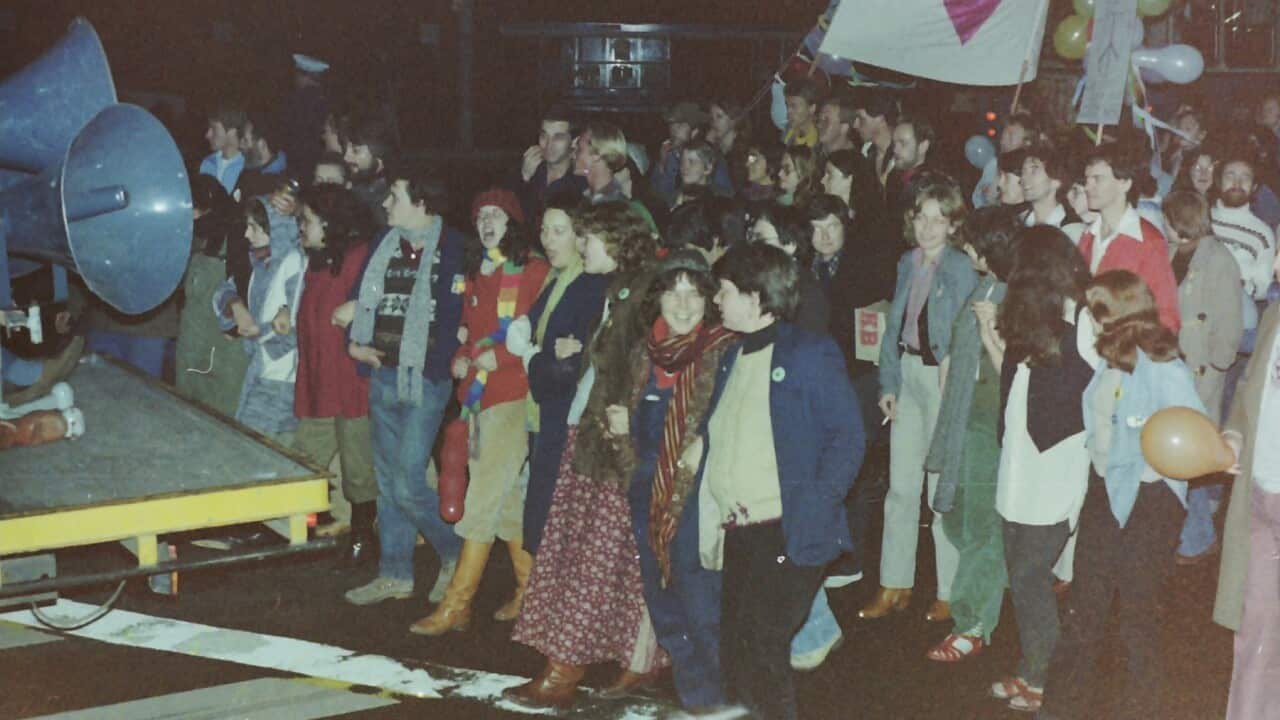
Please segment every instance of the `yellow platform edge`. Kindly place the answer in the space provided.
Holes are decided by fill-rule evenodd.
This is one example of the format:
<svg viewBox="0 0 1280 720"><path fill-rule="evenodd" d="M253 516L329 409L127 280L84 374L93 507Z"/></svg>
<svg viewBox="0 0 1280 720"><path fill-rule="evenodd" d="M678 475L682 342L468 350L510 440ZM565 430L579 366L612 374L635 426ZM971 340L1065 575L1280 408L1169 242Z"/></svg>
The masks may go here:
<svg viewBox="0 0 1280 720"><path fill-rule="evenodd" d="M280 518L291 518L291 524L296 525L306 514L329 510L329 485L325 477L247 486L156 498L148 498L105 505L61 510L0 520L0 555L18 554L122 540L128 538L217 527Z"/></svg>

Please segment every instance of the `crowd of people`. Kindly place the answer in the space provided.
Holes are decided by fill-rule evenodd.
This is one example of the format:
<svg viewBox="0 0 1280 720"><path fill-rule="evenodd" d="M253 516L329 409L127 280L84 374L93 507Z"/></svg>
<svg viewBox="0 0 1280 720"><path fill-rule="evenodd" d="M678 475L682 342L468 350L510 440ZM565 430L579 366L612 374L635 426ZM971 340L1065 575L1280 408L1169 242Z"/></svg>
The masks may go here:
<svg viewBox="0 0 1280 720"><path fill-rule="evenodd" d="M782 127L752 127L749 109L731 99L678 103L665 114L669 135L651 154L611 123L551 109L513 172L470 199L470 227L448 225L448 179L400 162L385 119L330 110L315 119L313 141L283 134L273 116L225 106L208 117L209 154L192 180L197 238L177 320L176 384L182 393L327 466L339 458L328 533L345 535L344 561L378 571L344 596L361 607L415 595L415 541L420 535L441 560L427 614L408 631L432 637L469 628L473 601L495 541L507 546L513 595L492 617L547 660L531 680L504 693L530 707L569 707L587 665L610 662L619 674L603 694L621 696L672 672L680 703L691 716L738 704L763 719L796 717L792 671L817 669L843 636L826 596L862 579L875 473L863 468L866 449L889 445L878 591L858 616L868 622L907 610L916 580L922 492L930 505L937 591L924 618L952 628L921 660L960 663L990 645L1009 588L1022 659L986 690L998 702L1051 719L1097 717L1093 674L1113 601L1128 657L1124 717L1157 717L1162 683L1156 598L1171 567L1223 557L1216 620L1237 630L1229 718L1280 717L1277 555L1280 532L1280 454L1262 439L1280 434L1280 348L1275 229L1280 222L1280 96L1261 102L1258 127L1219 127L1201 106L1180 107L1161 151L1123 133L1094 144L1045 113L1020 110L1005 121L992 182L966 189L940 168L941 138L928 114L884 90L832 91L801 78L786 85ZM1144 459L1139 438L1146 418L1169 406L1189 406L1226 425L1223 440L1239 457L1223 538L1215 528L1225 478L1164 479ZM469 477L461 519L446 521L432 456L436 445L465 459ZM281 147L308 147L297 163Z"/></svg>

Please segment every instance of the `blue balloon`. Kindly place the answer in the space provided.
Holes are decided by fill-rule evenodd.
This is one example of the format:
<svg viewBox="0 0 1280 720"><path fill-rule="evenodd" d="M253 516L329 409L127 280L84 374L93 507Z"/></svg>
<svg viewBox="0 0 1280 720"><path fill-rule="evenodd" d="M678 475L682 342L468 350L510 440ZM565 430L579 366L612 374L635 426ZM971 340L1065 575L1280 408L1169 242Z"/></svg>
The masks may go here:
<svg viewBox="0 0 1280 720"><path fill-rule="evenodd" d="M981 171L996 155L995 146L988 137L981 135L973 135L965 142L965 156L972 165Z"/></svg>

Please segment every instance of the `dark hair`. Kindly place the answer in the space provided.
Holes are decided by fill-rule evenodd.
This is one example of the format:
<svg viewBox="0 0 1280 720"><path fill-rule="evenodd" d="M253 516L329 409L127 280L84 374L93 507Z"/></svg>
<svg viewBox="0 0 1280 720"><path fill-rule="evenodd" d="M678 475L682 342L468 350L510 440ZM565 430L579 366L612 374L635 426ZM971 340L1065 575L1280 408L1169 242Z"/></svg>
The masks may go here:
<svg viewBox="0 0 1280 720"><path fill-rule="evenodd" d="M797 77L786 83L784 90L784 97L800 97L804 99L807 104L814 105L818 104L822 97L822 93L817 83L811 79L806 77Z"/></svg>
<svg viewBox="0 0 1280 720"><path fill-rule="evenodd" d="M936 132L931 122L919 115L913 114L903 114L898 121L895 126L907 125L911 125L917 144L928 142L931 150L936 143Z"/></svg>
<svg viewBox="0 0 1280 720"><path fill-rule="evenodd" d="M220 123L227 130L234 130L242 136L248 119L246 112L240 107L232 105L221 105L208 115L208 121Z"/></svg>
<svg viewBox="0 0 1280 720"><path fill-rule="evenodd" d="M843 91L835 91L823 101L823 106L830 105L836 107L839 121L842 124L848 124L851 133L856 119L857 105L854 99L849 92Z"/></svg>
<svg viewBox="0 0 1280 720"><path fill-rule="evenodd" d="M541 118L540 123L551 122L563 122L569 125L569 131L571 136L576 135L579 129L575 120L574 115L568 107L564 105L557 104L550 107L543 113Z"/></svg>
<svg viewBox="0 0 1280 720"><path fill-rule="evenodd" d="M1060 202L1064 199L1075 178L1072 174L1069 155L1066 151L1059 150L1050 140L1041 139L1034 142L1025 149L1023 161L1034 159L1039 161L1048 177L1059 182L1057 197Z"/></svg>
<svg viewBox="0 0 1280 720"><path fill-rule="evenodd" d="M717 153L707 141L699 139L694 139L686 144L681 152L684 154L692 153L698 155L701 160L707 165L709 171L708 180L708 184L711 179L710 171L714 171Z"/></svg>
<svg viewBox="0 0 1280 720"><path fill-rule="evenodd" d="M1041 139L1041 124L1035 116L1027 111L1020 110L1010 114L1004 123L1005 127L1016 125L1022 127L1033 144Z"/></svg>
<svg viewBox="0 0 1280 720"><path fill-rule="evenodd" d="M270 217L263 198L255 197L251 197L246 199L241 205L242 218L247 221L251 221L270 235L271 229Z"/></svg>
<svg viewBox="0 0 1280 720"><path fill-rule="evenodd" d="M191 191L193 208L204 212L201 217L194 220L193 241L195 250L211 257L221 257L224 246L235 244L237 235L243 237L243 227L237 232L237 226L243 222L235 201L225 190L215 177L205 174L196 174L191 176Z"/></svg>
<svg viewBox="0 0 1280 720"><path fill-rule="evenodd" d="M277 151L283 146L283 132L277 119L273 113L257 110L249 114L246 126L252 128L252 132L255 138L265 141L269 148Z"/></svg>
<svg viewBox="0 0 1280 720"><path fill-rule="evenodd" d="M799 302L799 268L790 256L781 249L761 243L748 243L734 248L718 261L715 267L715 274L718 279L730 282L743 294L758 294L761 312L771 314L778 320L789 320L794 314Z"/></svg>
<svg viewBox="0 0 1280 720"><path fill-rule="evenodd" d="M661 314L661 298L664 293L675 288L681 278L687 278L705 300L705 308L703 322L704 326L718 324L720 319L718 309L713 300L718 290L717 280L711 272L699 272L686 268L677 268L658 273L648 288L641 312L647 326L651 327Z"/></svg>
<svg viewBox="0 0 1280 720"><path fill-rule="evenodd" d="M1028 155L1027 150L1023 148L1019 148L1000 153L997 158L997 165L999 173L1006 173L1015 175L1021 178L1024 162Z"/></svg>
<svg viewBox="0 0 1280 720"><path fill-rule="evenodd" d="M811 241L812 237L812 229L803 210L774 203L767 203L759 206L754 214L752 225L760 221L764 221L773 226L778 235L779 243L784 246L792 246L796 248L794 258L801 268L809 268L812 263L814 252Z"/></svg>
<svg viewBox="0 0 1280 720"><path fill-rule="evenodd" d="M706 207L714 235L719 237L721 246L727 249L746 242L746 211L744 206L733 199L715 196L707 201Z"/></svg>
<svg viewBox="0 0 1280 720"><path fill-rule="evenodd" d="M1255 189L1258 184L1260 169L1256 151L1242 138L1231 142L1223 150L1215 171L1215 187L1220 186L1222 173L1227 165L1235 163L1246 164L1255 178Z"/></svg>
<svg viewBox="0 0 1280 720"><path fill-rule="evenodd" d="M752 126L751 117L749 112L742 102L726 97L719 97L711 100L707 105L709 110L711 106L718 106L731 118L736 133L740 136L746 136L751 134Z"/></svg>
<svg viewBox="0 0 1280 720"><path fill-rule="evenodd" d="M810 222L825 220L829 216L834 216L840 221L842 225L846 225L851 219L849 207L842 198L832 194L822 194L813 198L807 207L807 216Z"/></svg>
<svg viewBox="0 0 1280 720"><path fill-rule="evenodd" d="M861 103L861 108L871 117L882 117L890 128L897 124L899 120L900 110L897 100L885 90L877 89L868 92L864 97Z"/></svg>
<svg viewBox="0 0 1280 720"><path fill-rule="evenodd" d="M1162 208L1166 226L1179 236L1183 241L1195 241L1214 234L1210 213L1209 201L1193 189L1174 189L1163 199Z"/></svg>
<svg viewBox="0 0 1280 720"><path fill-rule="evenodd" d="M827 163L833 166L843 174L851 178L850 198L840 198L847 203L854 216L861 223L877 222L883 217L886 211L883 197L873 164L862 154L853 150L840 150L830 154L827 158Z"/></svg>
<svg viewBox="0 0 1280 720"><path fill-rule="evenodd" d="M434 170L416 166L398 165L388 171L387 177L391 184L403 180L406 184L406 192L411 202L424 204L426 212L433 215L443 215L447 212L449 198L447 189Z"/></svg>
<svg viewBox="0 0 1280 720"><path fill-rule="evenodd" d="M810 147L799 145L793 145L784 149L783 153L784 157L791 157L799 178L797 186L793 196L793 204L802 206L808 202L810 198L820 190L819 176L819 170L816 165L816 155ZM778 167L781 169L781 160Z"/></svg>
<svg viewBox="0 0 1280 720"><path fill-rule="evenodd" d="M1144 189L1148 189L1152 182L1150 171L1150 151L1146 146L1132 139L1128 139L1102 144L1091 149L1085 156L1084 169L1099 163L1105 163L1109 165L1115 178L1122 181L1127 180L1132 181L1126 197L1130 205L1135 205Z"/></svg>
<svg viewBox="0 0 1280 720"><path fill-rule="evenodd" d="M571 214L576 234L584 238L589 234L597 235L602 239L609 254L617 264L617 272L625 274L638 269L655 258L657 248L656 241L645 220L626 202L607 202L582 208Z"/></svg>
<svg viewBox="0 0 1280 720"><path fill-rule="evenodd" d="M395 146L393 131L389 123L378 117L365 119L353 125L347 138L347 142L356 147L366 146L373 157L382 160L386 165Z"/></svg>
<svg viewBox="0 0 1280 720"><path fill-rule="evenodd" d="M332 275L336 276L341 273L343 261L350 248L369 240L373 231L373 222L368 206L359 200L349 189L333 184L322 184L304 189L300 198L300 205L310 210L322 220L325 226L325 247L318 251L307 251L313 263L318 261L328 266Z"/></svg>
<svg viewBox="0 0 1280 720"><path fill-rule="evenodd" d="M1197 192L1190 173L1201 157L1208 157L1214 163L1214 177L1210 187L1204 196L1211 200L1215 199L1219 179L1217 173L1222 164L1218 161L1221 156L1221 151L1216 143L1209 138L1193 148L1189 148L1183 155L1179 169L1172 186L1173 190L1186 190Z"/></svg>
<svg viewBox="0 0 1280 720"><path fill-rule="evenodd" d="M663 238L663 246L670 249L694 247L709 251L714 247L716 233L710 216L709 205L710 198L686 202L672 210Z"/></svg>
<svg viewBox="0 0 1280 720"><path fill-rule="evenodd" d="M508 215L508 220L505 232L498 245L499 252L510 262L518 266L524 266L527 262L532 248L529 228L523 223ZM480 270L486 253L478 234L470 233L464 251L464 273L470 277L475 277Z"/></svg>
<svg viewBox="0 0 1280 720"><path fill-rule="evenodd" d="M991 206L976 209L968 215L960 231L962 244L971 246L978 257L984 260L991 272L997 279L1004 281L1008 279L1014 264L1016 236L1024 227L1021 214L1015 209L1003 206Z"/></svg>
<svg viewBox="0 0 1280 720"><path fill-rule="evenodd" d="M785 147L779 143L762 139L758 141L754 140L746 145L747 152L743 154L742 161L745 165L747 155L754 151L760 154L766 162L766 171L771 178L775 179L780 169ZM747 176L745 166L742 170L743 177Z"/></svg>
<svg viewBox="0 0 1280 720"><path fill-rule="evenodd" d="M1137 350L1140 349L1155 362L1168 362L1179 356L1178 340L1174 333L1160 323L1156 302L1146 283L1138 275L1126 270L1112 270L1098 275L1087 285L1086 296L1090 312L1103 328L1096 341L1097 352L1113 367L1132 373L1137 361Z"/></svg>
<svg viewBox="0 0 1280 720"><path fill-rule="evenodd" d="M1037 225L1020 229L1015 236L1013 267L1008 278L1008 294L999 307L997 321L1000 332L1006 343L1006 359L1036 367L1055 366L1060 363L1060 338L1067 324L1063 317L1066 300L1083 303L1085 287L1089 280L1089 270L1074 243L1057 226Z"/></svg>

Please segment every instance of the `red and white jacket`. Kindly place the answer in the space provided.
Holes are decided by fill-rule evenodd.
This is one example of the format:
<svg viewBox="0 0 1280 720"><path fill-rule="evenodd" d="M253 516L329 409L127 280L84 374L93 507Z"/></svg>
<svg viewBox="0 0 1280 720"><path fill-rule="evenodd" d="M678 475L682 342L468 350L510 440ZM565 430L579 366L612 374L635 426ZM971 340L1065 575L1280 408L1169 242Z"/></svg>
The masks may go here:
<svg viewBox="0 0 1280 720"><path fill-rule="evenodd" d="M1094 275L1111 270L1129 270L1143 279L1155 298L1161 323L1176 333L1181 328L1177 300L1177 284L1172 271L1166 239L1157 227L1139 216L1138 212L1130 205L1109 238L1102 241L1100 257L1095 259L1094 246L1101 231L1102 218L1098 217L1084 232L1078 244L1079 249Z"/></svg>

